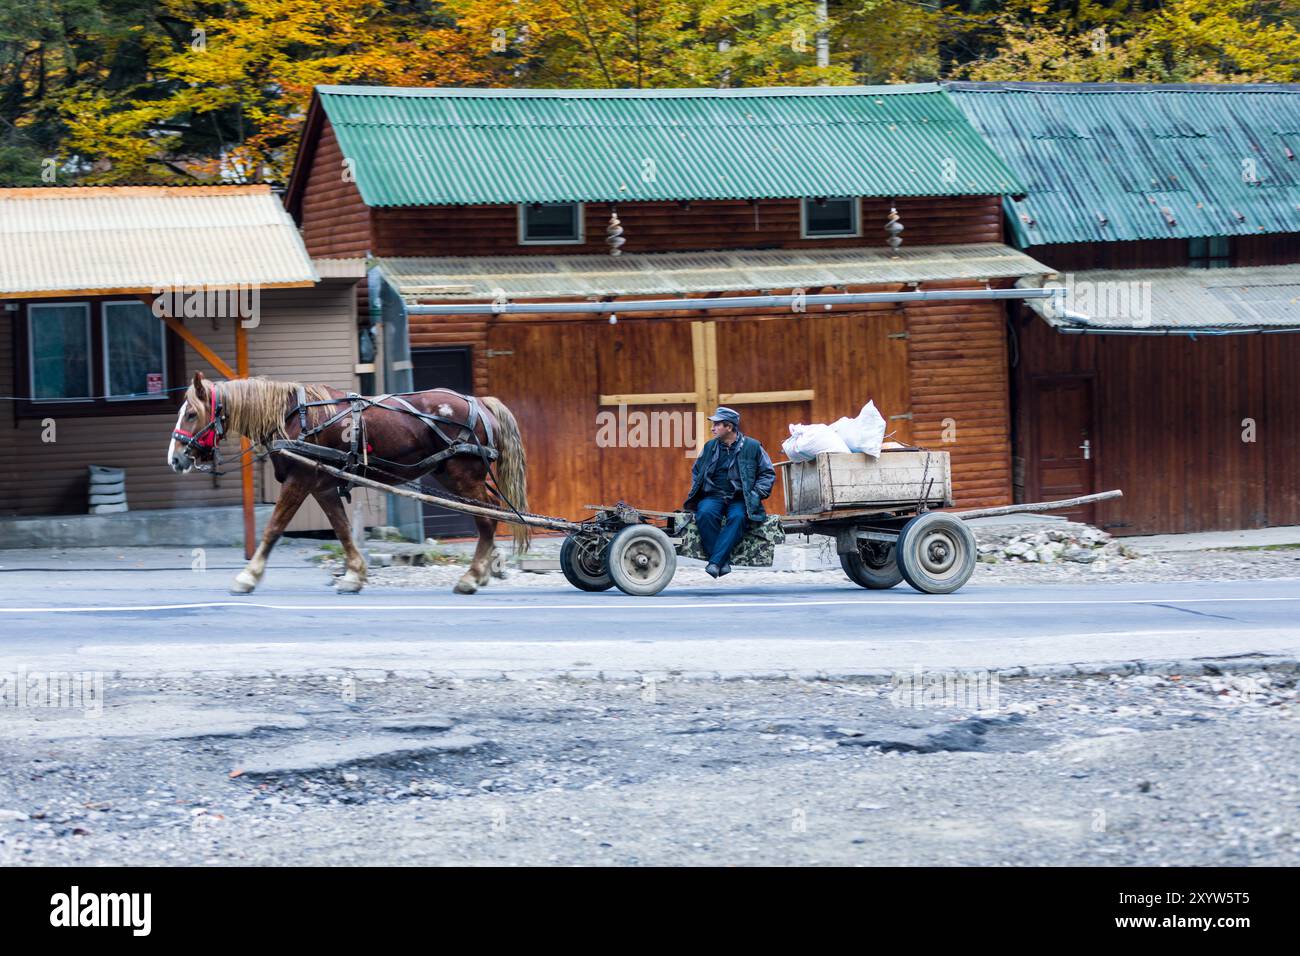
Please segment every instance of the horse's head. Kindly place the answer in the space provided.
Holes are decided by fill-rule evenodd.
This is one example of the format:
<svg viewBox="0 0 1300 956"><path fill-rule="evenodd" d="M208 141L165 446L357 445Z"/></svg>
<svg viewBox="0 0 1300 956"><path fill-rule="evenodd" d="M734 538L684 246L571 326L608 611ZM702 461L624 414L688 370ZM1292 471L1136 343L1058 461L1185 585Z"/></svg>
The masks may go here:
<svg viewBox="0 0 1300 956"><path fill-rule="evenodd" d="M217 383L206 382L200 373L195 373L193 382L186 391L168 448L167 459L169 465L176 473L185 473L195 469L211 470L215 461L217 445L224 435L226 426L225 410Z"/></svg>

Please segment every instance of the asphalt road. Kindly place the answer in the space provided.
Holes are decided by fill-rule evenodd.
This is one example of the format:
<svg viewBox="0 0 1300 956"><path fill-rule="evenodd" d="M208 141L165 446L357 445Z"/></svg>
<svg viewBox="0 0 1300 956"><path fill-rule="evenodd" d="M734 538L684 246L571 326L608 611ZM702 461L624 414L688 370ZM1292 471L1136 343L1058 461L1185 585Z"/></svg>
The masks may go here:
<svg viewBox="0 0 1300 956"><path fill-rule="evenodd" d="M656 670L719 675L876 674L914 667L1007 667L1300 653L1300 591L1295 580L1017 587L971 584L955 595L923 595L903 586L887 592L866 592L833 573L817 584L785 583L775 573L770 584L673 587L652 598L630 598L616 591L591 594L574 590L556 573L553 587L519 586L497 581L475 596L372 586L360 595L336 595L325 571L286 557L254 595L232 596L226 590L231 573L225 567L81 569L68 565L0 573L0 669L111 669L127 673L324 673L336 671L433 672L478 676L508 673L636 674Z"/></svg>

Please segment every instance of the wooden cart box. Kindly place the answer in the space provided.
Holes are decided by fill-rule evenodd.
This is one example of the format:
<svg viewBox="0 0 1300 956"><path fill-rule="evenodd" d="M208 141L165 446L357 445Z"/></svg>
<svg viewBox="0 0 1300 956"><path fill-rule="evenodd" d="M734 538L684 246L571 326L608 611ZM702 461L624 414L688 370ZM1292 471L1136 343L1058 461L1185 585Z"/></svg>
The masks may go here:
<svg viewBox="0 0 1300 956"><path fill-rule="evenodd" d="M861 453L821 453L813 461L781 462L776 466L784 469L785 510L787 514L816 514L833 510L875 508L887 509L915 505L925 497L927 507L945 507L953 504L949 453L923 450L886 450L876 459Z"/></svg>

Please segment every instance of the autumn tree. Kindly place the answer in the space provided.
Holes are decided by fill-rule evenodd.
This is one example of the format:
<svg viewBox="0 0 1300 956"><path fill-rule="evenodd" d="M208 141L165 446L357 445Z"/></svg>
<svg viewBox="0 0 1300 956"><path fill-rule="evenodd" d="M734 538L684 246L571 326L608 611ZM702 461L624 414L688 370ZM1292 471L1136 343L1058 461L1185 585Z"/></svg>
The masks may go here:
<svg viewBox="0 0 1300 956"><path fill-rule="evenodd" d="M141 41L150 67L137 81L114 88L107 84L82 84L60 100L68 150L106 165L105 175L115 179L217 178L234 181L283 180L291 166L294 146L314 86L321 84L448 85L480 81L460 30L435 7L418 4L389 5L383 0L239 0L233 3L212 3L201 0L159 0L169 29L153 30Z"/></svg>

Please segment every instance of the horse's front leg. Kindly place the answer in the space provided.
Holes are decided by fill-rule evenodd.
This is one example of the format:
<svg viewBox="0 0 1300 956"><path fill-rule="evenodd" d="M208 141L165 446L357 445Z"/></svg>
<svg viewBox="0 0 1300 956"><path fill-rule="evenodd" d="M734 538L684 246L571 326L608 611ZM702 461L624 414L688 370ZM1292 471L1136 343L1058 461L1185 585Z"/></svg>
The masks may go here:
<svg viewBox="0 0 1300 956"><path fill-rule="evenodd" d="M477 515L474 520L479 533L479 537L473 559L468 570L461 576L454 588L454 592L466 594L475 593L479 587L488 584L490 580L492 558L495 552L495 535L498 521Z"/></svg>
<svg viewBox="0 0 1300 956"><path fill-rule="evenodd" d="M265 571L267 560L274 546L308 494L307 481L300 473L294 473L286 478L271 517L264 531L262 539L249 563L236 576L231 586L231 592L237 594L250 593L257 587Z"/></svg>
<svg viewBox="0 0 1300 956"><path fill-rule="evenodd" d="M367 570L364 558L354 542L345 506L335 487L330 487L324 490L313 492L313 496L323 509L344 551L346 572L336 583L338 593L356 593L362 590L367 578Z"/></svg>

